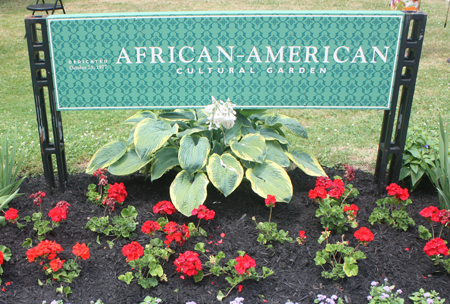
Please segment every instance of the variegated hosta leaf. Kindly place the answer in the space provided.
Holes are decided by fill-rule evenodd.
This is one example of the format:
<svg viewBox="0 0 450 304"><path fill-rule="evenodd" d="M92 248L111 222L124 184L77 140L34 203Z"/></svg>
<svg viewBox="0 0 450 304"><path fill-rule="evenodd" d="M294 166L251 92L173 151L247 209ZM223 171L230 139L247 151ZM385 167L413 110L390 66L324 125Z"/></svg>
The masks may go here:
<svg viewBox="0 0 450 304"><path fill-rule="evenodd" d="M173 204L179 212L188 217L192 215L192 210L198 207L203 204L206 199L207 195L207 186L209 182L206 176L203 172L198 172L195 174L190 174L183 170L176 176L170 187L170 197Z"/></svg>
<svg viewBox="0 0 450 304"><path fill-rule="evenodd" d="M137 156L135 149L130 149L116 162L114 164L110 165L108 170L111 174L115 175L122 176L128 175L134 173L143 167L152 160L149 156L142 159Z"/></svg>
<svg viewBox="0 0 450 304"><path fill-rule="evenodd" d="M200 137L185 135L180 142L180 146L178 155L178 159L181 167L185 170L190 174L191 174L199 170L205 166L207 162L207 158L211 149L209 141L206 137Z"/></svg>
<svg viewBox="0 0 450 304"><path fill-rule="evenodd" d="M241 128L243 124L242 117L238 115L232 128L226 130L225 135L225 143L227 143L229 144L231 140L239 140L241 137Z"/></svg>
<svg viewBox="0 0 450 304"><path fill-rule="evenodd" d="M293 148L288 152L286 152L289 158L303 171L307 174L313 176L326 176L326 174L316 158L311 154L303 149L297 148Z"/></svg>
<svg viewBox="0 0 450 304"><path fill-rule="evenodd" d="M244 171L239 161L230 154L227 153L220 156L216 154L210 155L208 163L206 169L209 179L214 186L226 197L234 191L238 187L242 180L244 175Z"/></svg>
<svg viewBox="0 0 450 304"><path fill-rule="evenodd" d="M150 173L151 177L151 181L155 180L159 178L166 172L175 166L179 165L178 156L178 148L174 147L164 147L154 154L154 161L151 167Z"/></svg>
<svg viewBox="0 0 450 304"><path fill-rule="evenodd" d="M186 120L184 121L196 120L196 116L195 115L192 111L188 110L186 110L176 109L176 110L169 112L161 113L159 116L159 117L171 120Z"/></svg>
<svg viewBox="0 0 450 304"><path fill-rule="evenodd" d="M267 148L264 137L258 134L248 134L242 138L239 142L232 140L230 144L232 150L235 155L242 159L259 163L263 163L266 153Z"/></svg>
<svg viewBox="0 0 450 304"><path fill-rule="evenodd" d="M146 118L155 119L156 119L156 114L149 110L142 110L144 111L140 111L135 114L127 119L127 120L122 123L126 124L130 124L134 125Z"/></svg>
<svg viewBox="0 0 450 304"><path fill-rule="evenodd" d="M277 132L274 129L266 127L264 127L259 130L259 131L262 136L267 140L265 141L272 140L276 140L282 144L290 144L290 143L286 138L282 136Z"/></svg>
<svg viewBox="0 0 450 304"><path fill-rule="evenodd" d="M163 120L159 119L150 119L148 118L141 121L136 127L134 139L135 148L137 153L140 158L144 158L148 155L155 152L164 145L169 138L174 134L178 133L178 126L176 123L173 127L168 123Z"/></svg>
<svg viewBox="0 0 450 304"><path fill-rule="evenodd" d="M266 141L267 150L266 155L266 160L270 160L275 162L281 166L284 167L289 167L291 163L285 152L277 141L271 141Z"/></svg>
<svg viewBox="0 0 450 304"><path fill-rule="evenodd" d="M119 159L125 154L126 150L126 143L123 139L118 139L107 144L102 147L94 154L87 167L86 173L91 174L96 170L100 168L104 168L109 166L115 162Z"/></svg>
<svg viewBox="0 0 450 304"><path fill-rule="evenodd" d="M269 160L267 160L262 164L258 164L251 168L247 168L245 176L251 182L252 190L263 198L267 198L267 195L275 195L278 202L288 202L291 200L293 193L293 187L290 178L284 169L276 163Z"/></svg>
<svg viewBox="0 0 450 304"><path fill-rule="evenodd" d="M209 129L203 126L197 126L195 127L187 128L186 130L177 134L177 137L181 138L182 137L185 135L189 135L201 132L208 130Z"/></svg>
<svg viewBox="0 0 450 304"><path fill-rule="evenodd" d="M265 123L270 126L276 125L277 124L281 124L295 134L304 138L308 138L306 130L301 126L297 120L284 115L278 114L273 114L267 117L266 118Z"/></svg>

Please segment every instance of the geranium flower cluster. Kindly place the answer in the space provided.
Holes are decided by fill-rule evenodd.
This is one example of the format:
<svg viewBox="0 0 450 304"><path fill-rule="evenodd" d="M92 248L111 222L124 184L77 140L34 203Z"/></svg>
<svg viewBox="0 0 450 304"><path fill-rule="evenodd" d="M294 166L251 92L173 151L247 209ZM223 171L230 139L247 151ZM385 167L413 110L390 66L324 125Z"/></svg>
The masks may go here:
<svg viewBox="0 0 450 304"><path fill-rule="evenodd" d="M431 206L423 209L419 214L424 217L430 222L436 222L447 226L450 222L450 211L449 211L445 209L440 210L436 207L435 206Z"/></svg>
<svg viewBox="0 0 450 304"><path fill-rule="evenodd" d="M175 259L174 263L176 267L176 271L181 272L186 275L190 276L194 276L198 274L198 270L199 272L202 268L202 265L200 259L198 258L199 254L191 251L187 251L181 254L177 257L179 258Z"/></svg>
<svg viewBox="0 0 450 304"><path fill-rule="evenodd" d="M206 206L202 205L199 206L199 207L192 210L192 215L198 215L196 216L200 219L211 220L213 219L215 215L215 211L213 210L209 210Z"/></svg>
<svg viewBox="0 0 450 304"><path fill-rule="evenodd" d="M122 251L123 255L126 256L127 262L139 259L144 253L144 249L138 242L134 241L133 240L130 244L123 246Z"/></svg>
<svg viewBox="0 0 450 304"><path fill-rule="evenodd" d="M347 182L354 180L356 173L355 169L354 168L350 166L345 164L344 167L345 172L346 172L344 176Z"/></svg>
<svg viewBox="0 0 450 304"><path fill-rule="evenodd" d="M177 211L176 209L170 201L160 201L154 206L153 207L153 213L158 214L158 213L161 214L170 215L176 212Z"/></svg>
<svg viewBox="0 0 450 304"><path fill-rule="evenodd" d="M5 220L9 221L10 223L15 224L18 217L19 217L18 212L19 211L13 208L9 208L5 213L4 218L5 216Z"/></svg>
<svg viewBox="0 0 450 304"><path fill-rule="evenodd" d="M109 183L108 182L107 178L105 174L107 171L106 169L100 168L94 172L93 175L94 177L98 177L99 179L98 187L99 186L105 186Z"/></svg>
<svg viewBox="0 0 450 304"><path fill-rule="evenodd" d="M408 189L406 188L402 188L398 185L394 183L393 183L386 187L386 191L387 190L389 195L394 197L399 200L404 201L406 201L409 197Z"/></svg>
<svg viewBox="0 0 450 304"><path fill-rule="evenodd" d="M243 275L245 273L249 274L248 273L248 271L252 268L256 267L256 263L254 259L253 259L247 254L243 255L245 256L240 256L235 259L237 263L237 264L234 265L235 270L237 271L239 275Z"/></svg>
<svg viewBox="0 0 450 304"><path fill-rule="evenodd" d="M104 199L102 203L108 208L109 212L113 212L115 209L115 203L117 202L121 204L123 203L127 195L127 192L125 187L123 183L117 183L117 182L115 183L109 187L108 192L108 196Z"/></svg>
<svg viewBox="0 0 450 304"><path fill-rule="evenodd" d="M449 254L449 250L444 240L438 237L436 237L427 242L424 248L423 249L426 254L431 257L432 256L436 256L441 254L444 256L448 256Z"/></svg>
<svg viewBox="0 0 450 304"><path fill-rule="evenodd" d="M51 274L52 272L56 272L64 267L66 260L62 260L56 255L64 250L56 241L42 240L38 245L27 250L26 254L29 262L34 262L39 258L41 266L46 258L51 261L49 263L43 266L43 270L48 274ZM77 258L79 257L84 260L88 259L90 256L89 248L87 247L85 243L80 244L78 243L73 246L72 252Z"/></svg>
<svg viewBox="0 0 450 304"><path fill-rule="evenodd" d="M359 209L355 204L351 204L349 207L349 205L345 205L343 211L350 215L350 216L355 217L356 217L357 213L359 210Z"/></svg>
<svg viewBox="0 0 450 304"><path fill-rule="evenodd" d="M30 195L29 198L33 198L33 203L38 207L40 207L42 203L42 197L43 199L46 195L46 193L41 191L38 192Z"/></svg>
<svg viewBox="0 0 450 304"><path fill-rule="evenodd" d="M276 201L276 197L273 195L267 195L267 198L265 200L265 205L268 207L275 207Z"/></svg>
<svg viewBox="0 0 450 304"><path fill-rule="evenodd" d="M300 230L299 232L299 236L296 238L298 239L296 239L300 246L301 245L302 245L306 239L308 237L305 235L305 231L304 230Z"/></svg>
<svg viewBox="0 0 450 304"><path fill-rule="evenodd" d="M70 203L69 205L66 201L61 201L57 203L56 207L55 207L49 211L48 215L52 220L52 221L56 223L59 222L64 219L64 221L67 217L68 211L68 207L70 207Z"/></svg>
<svg viewBox="0 0 450 304"><path fill-rule="evenodd" d="M147 221L142 225L141 230L142 232L150 236L151 237L154 235L157 230L161 229L161 228L158 222L151 221Z"/></svg>
<svg viewBox="0 0 450 304"><path fill-rule="evenodd" d="M163 231L167 234L164 242L168 247L174 240L179 246L183 245L190 236L190 233L188 227L184 224L180 226L180 225L175 222L172 221L167 223L164 227Z"/></svg>
<svg viewBox="0 0 450 304"><path fill-rule="evenodd" d="M365 227L361 227L361 228L356 231L355 230L354 236L358 241L365 245L367 245L368 242L370 242L374 240L374 236L373 234L369 229Z"/></svg>
<svg viewBox="0 0 450 304"><path fill-rule="evenodd" d="M335 199L339 199L345 191L345 185L341 178L336 178L332 180L325 176L321 176L316 178L316 184L315 188L309 191L309 197L312 199L326 199L328 196Z"/></svg>

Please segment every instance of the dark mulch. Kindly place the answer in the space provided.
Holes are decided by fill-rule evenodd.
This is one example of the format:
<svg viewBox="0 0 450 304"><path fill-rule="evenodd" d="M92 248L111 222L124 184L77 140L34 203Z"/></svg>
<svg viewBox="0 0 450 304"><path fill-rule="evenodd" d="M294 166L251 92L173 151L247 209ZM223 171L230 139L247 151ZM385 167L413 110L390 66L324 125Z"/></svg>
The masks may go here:
<svg viewBox="0 0 450 304"><path fill-rule="evenodd" d="M381 225L370 226L367 220L377 201L380 197L370 174L359 171L353 184L361 193L354 203L360 207L358 215L360 226L368 227L375 233L375 240L366 248L362 248L368 258L359 262L360 271L358 276L335 282L321 277L322 268L314 264L315 253L324 247L316 243L322 228L315 214L316 206L308 197L308 190L314 187L314 179L296 170L290 173L294 187L294 196L289 204L278 203L274 210L273 219L280 229L288 230L295 239L299 230L305 230L308 237L305 245L291 244L275 244L273 249L267 250L256 241L258 233L252 220L253 215L260 221L268 221L269 209L264 206L264 200L252 192L249 183L244 182L233 194L226 199L211 186L208 190L207 207L215 210L217 216L209 223L203 222L202 226L208 233L208 239L197 237L191 239L176 252L192 250L197 242L214 242L207 247L213 255L222 250L226 255L226 260L236 257L238 250L246 251L257 262L257 271L261 273L261 266L272 268L275 273L264 281L244 281L242 293L235 290L225 299L226 303L238 296L246 298L245 303L285 303L288 299L301 303L313 303L316 294L337 295L345 299L346 303L366 303L371 281L380 281L387 277L390 282L403 290L405 298L419 289L434 290L450 300L449 277L441 267L436 267L422 251L425 241L419 238L417 228L419 224L428 225L418 214L421 209L430 205L438 206L438 197L430 185L417 190L411 196L414 203L406 209L416 222L416 226L405 232ZM199 304L216 303L216 292L229 286L222 277L209 276L199 283L188 277L182 280L173 265L174 255L164 268L169 280L153 289L145 290L135 283L128 285L116 278L130 270L120 249L131 240L116 239L114 249L109 249L106 241L114 237L100 236L101 245L96 243L96 234L84 228L89 217L102 215L103 211L98 207L86 202L85 195L88 184L97 181L94 177L83 174L70 176L68 191L62 192L57 189L44 199L43 209L45 213L63 199L72 205L67 220L48 235L48 239L57 241L65 249L60 255L62 259L72 258L71 248L77 242L91 243L91 259L81 262L82 272L71 285L73 293L69 297L70 304L88 303L99 298L105 303L140 303L147 295L160 297L167 303L174 304L194 301ZM31 237L35 246L38 242L30 224L22 231L10 224L0 230L0 244L6 245L12 250L13 258L4 264L3 285L4 291L0 291L0 303L40 303L64 297L54 291L59 283L40 287L37 281L46 279L38 264L27 262L25 253L27 249L21 246L25 239ZM162 200L169 200L169 185L174 176L170 174L152 183L141 176L111 177L110 182L123 182L129 194L124 205L134 205L139 213L138 219L140 223L158 218L152 213L152 206ZM9 206L18 209L21 216L30 215L37 210L28 195L41 190L48 190L43 177L26 179L20 189L25 195L13 201ZM169 218L180 223L197 220L176 214ZM149 240L140 230L140 224L137 236L132 239L144 244ZM346 232L346 239L355 247L356 242L353 236L354 228ZM328 170L329 176L342 175L342 171ZM220 233L225 233L222 244L215 245L221 238ZM338 240L341 235L333 235L333 241ZM450 240L447 231L443 238ZM119 214L121 207L114 213Z"/></svg>

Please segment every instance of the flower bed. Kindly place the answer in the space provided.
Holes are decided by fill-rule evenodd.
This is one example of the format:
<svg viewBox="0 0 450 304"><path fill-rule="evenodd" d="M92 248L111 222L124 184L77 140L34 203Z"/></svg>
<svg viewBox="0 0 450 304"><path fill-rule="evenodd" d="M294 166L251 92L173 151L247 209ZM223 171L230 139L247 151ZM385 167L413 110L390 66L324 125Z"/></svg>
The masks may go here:
<svg viewBox="0 0 450 304"><path fill-rule="evenodd" d="M55 189L53 194L47 193L41 205L44 216L62 200L71 204L66 218L47 235L46 239L57 242L64 250L57 255L62 260L73 259L72 248L77 243L89 245L90 258L79 262L80 275L70 284L72 291L67 301L73 304L86 303L100 299L105 303L141 303L146 296L160 297L163 303L216 303L218 291L230 287L223 277L208 276L196 284L193 278L176 271L174 261L182 252L194 251L196 243L203 242L208 253L216 255L220 251L224 252L226 261L238 257L238 251L244 251L255 261L257 273L264 266L275 271L272 275L261 281L247 280L239 284L240 288L234 288L223 303L228 303L237 297L244 297L244 303L285 303L289 300L301 303L313 303L318 294L339 296L347 303L367 303L372 281L382 282L387 277L389 285L402 290L401 297L406 299L421 288L427 291L435 290L441 297L450 299L449 283L450 279L442 266L435 266L423 251L426 241L419 238L418 225L429 227L426 219L418 214L421 210L431 205L438 206L438 199L434 189L419 189L411 194L412 203L405 208L416 224L405 231L378 224L370 225L368 219L376 205L377 200L387 196L378 194L371 175L358 171L352 185L361 192L352 203L358 207L357 218L360 226L343 232L353 248L359 243L353 236L354 232L361 227L367 227L374 233L374 239L367 247L361 246L357 249L365 253L366 259L358 260L359 272L357 276L335 281L326 279L321 276L323 269L314 262L316 252L323 249L324 245L317 242L323 229L319 219L315 217L317 203L308 197L308 192L315 187L315 179L296 170L289 173L294 186L294 194L290 203L277 203L272 212L271 221L295 239L300 230L305 231L306 239L301 246L297 242L273 243L273 248L268 249L257 241L259 231L252 217L258 222L268 222L270 210L262 198L255 194L246 182L226 199L213 187L208 188L208 198L205 206L216 211L213 220L202 220L199 226L207 232L207 237L199 236L190 237L182 246L171 246L176 251L163 266L168 279L154 288L144 289L135 282L128 285L117 277L131 270L121 249L133 241L146 245L150 238L140 230L145 221L155 221L161 216L155 214L152 209L158 202L168 200L169 186L174 177L170 174L152 183L139 175L124 177L108 177L111 184L124 182L128 195L122 205L116 205L111 217L118 214L125 208L133 205L138 213L136 235L128 239L100 235L84 228L89 219L103 216L103 208L86 202L86 191L89 183L96 183L99 179L85 174L71 176L69 189L65 192ZM22 231L9 222L0 232L0 244L11 248L12 258L2 265L3 270L0 302L13 303L39 303L64 298L64 294L55 291L62 283L54 282L50 285L39 286L38 281L44 282L47 278L39 265L28 262L26 254L28 248L23 248L22 244L27 238L31 238L35 247L39 242L29 222ZM13 201L9 206L18 210L21 224L24 216L30 216L37 210L29 196L40 190L47 192L44 178L25 179L21 189L25 195ZM177 212L168 216L168 220L182 225L192 222L196 225L199 219L195 216L188 218ZM327 170L328 176L345 175L343 171ZM341 241L341 234L330 235L330 242ZM441 239L450 240L448 229L444 229ZM164 239L160 231L155 234Z"/></svg>

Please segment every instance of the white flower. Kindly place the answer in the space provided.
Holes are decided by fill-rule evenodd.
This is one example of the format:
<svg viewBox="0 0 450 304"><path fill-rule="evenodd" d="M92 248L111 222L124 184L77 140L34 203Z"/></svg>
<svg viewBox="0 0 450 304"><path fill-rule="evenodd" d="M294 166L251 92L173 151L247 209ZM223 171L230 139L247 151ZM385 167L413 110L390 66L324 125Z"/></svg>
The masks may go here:
<svg viewBox="0 0 450 304"><path fill-rule="evenodd" d="M231 103L229 98L225 103L221 100L217 101L214 96L210 96L212 97L212 104L205 107L205 112L209 114L208 121L210 131L214 127L219 128L222 126L229 129L234 125L236 119L235 112L232 108L237 105Z"/></svg>

